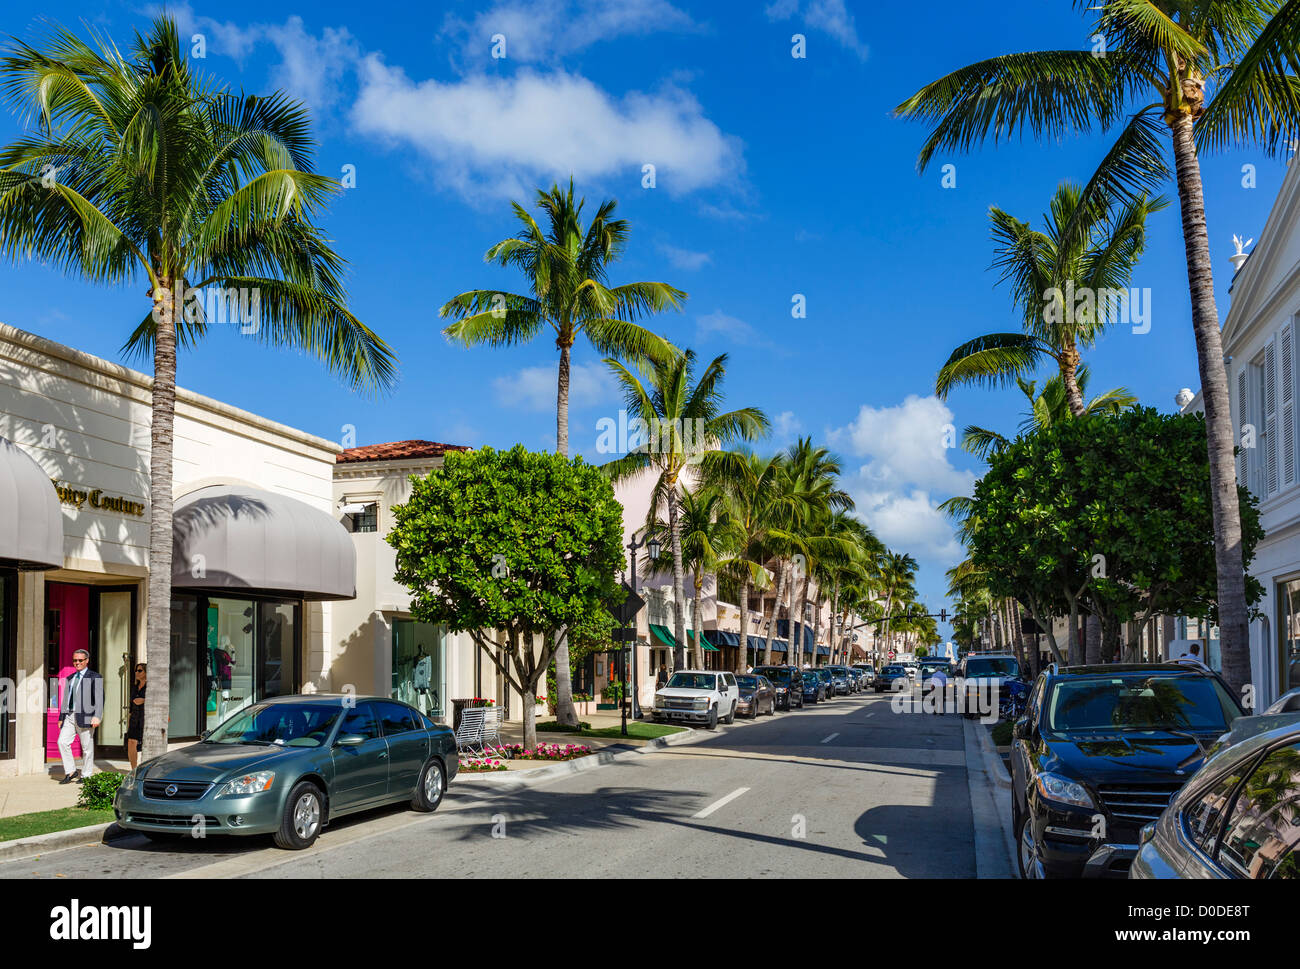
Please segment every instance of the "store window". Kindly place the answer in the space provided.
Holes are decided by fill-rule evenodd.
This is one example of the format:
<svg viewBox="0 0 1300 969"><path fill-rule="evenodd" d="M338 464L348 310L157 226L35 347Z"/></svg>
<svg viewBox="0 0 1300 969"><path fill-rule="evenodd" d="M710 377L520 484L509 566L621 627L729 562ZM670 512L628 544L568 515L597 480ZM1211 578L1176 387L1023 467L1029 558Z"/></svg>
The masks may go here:
<svg viewBox="0 0 1300 969"><path fill-rule="evenodd" d="M445 715L445 664L446 636L445 627L406 619L394 619L392 627L391 697L410 704L429 716L441 717Z"/></svg>
<svg viewBox="0 0 1300 969"><path fill-rule="evenodd" d="M16 665L16 638L14 634L14 621L17 578L15 572L0 570L0 759L12 758L14 754L13 741L16 725L16 686L13 678Z"/></svg>
<svg viewBox="0 0 1300 969"><path fill-rule="evenodd" d="M1278 584L1279 694L1300 686L1300 577Z"/></svg>
<svg viewBox="0 0 1300 969"><path fill-rule="evenodd" d="M299 683L300 607L295 601L178 595L172 602L172 738L185 739L212 729L239 710L261 700L297 692Z"/></svg>
<svg viewBox="0 0 1300 969"><path fill-rule="evenodd" d="M349 532L358 533L377 532L377 503L369 503L355 511L344 515L344 524Z"/></svg>

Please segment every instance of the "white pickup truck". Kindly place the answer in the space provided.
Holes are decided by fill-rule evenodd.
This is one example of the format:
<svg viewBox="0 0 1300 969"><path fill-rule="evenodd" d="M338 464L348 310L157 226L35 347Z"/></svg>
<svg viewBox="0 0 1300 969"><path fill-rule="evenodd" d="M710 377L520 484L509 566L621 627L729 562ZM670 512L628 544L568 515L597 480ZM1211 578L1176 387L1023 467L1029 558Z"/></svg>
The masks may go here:
<svg viewBox="0 0 1300 969"><path fill-rule="evenodd" d="M653 716L656 721L679 720L704 723L707 729L713 730L720 719L727 724L733 723L739 698L738 685L734 674L729 672L680 670L672 674L666 685L656 691Z"/></svg>

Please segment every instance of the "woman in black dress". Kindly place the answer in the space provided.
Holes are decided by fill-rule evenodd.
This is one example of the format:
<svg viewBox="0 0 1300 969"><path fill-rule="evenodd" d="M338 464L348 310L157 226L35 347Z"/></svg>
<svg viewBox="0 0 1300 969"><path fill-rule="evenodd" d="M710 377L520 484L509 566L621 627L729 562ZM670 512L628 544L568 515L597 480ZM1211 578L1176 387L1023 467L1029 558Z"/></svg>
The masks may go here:
<svg viewBox="0 0 1300 969"><path fill-rule="evenodd" d="M131 695L131 699L126 737L127 756L132 769L136 768L143 735L144 708L147 679L146 664L140 663L135 666Z"/></svg>

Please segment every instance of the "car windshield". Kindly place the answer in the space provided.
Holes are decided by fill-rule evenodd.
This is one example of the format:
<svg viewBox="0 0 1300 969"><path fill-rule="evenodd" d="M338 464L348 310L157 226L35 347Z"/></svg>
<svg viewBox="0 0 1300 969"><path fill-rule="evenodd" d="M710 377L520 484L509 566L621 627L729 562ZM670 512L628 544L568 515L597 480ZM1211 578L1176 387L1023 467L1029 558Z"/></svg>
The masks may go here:
<svg viewBox="0 0 1300 969"><path fill-rule="evenodd" d="M702 673L676 673L668 680L667 688L703 690L715 690L716 679L715 675Z"/></svg>
<svg viewBox="0 0 1300 969"><path fill-rule="evenodd" d="M759 687L758 677L753 675L737 675L736 678L738 686L743 689L755 689Z"/></svg>
<svg viewBox="0 0 1300 969"><path fill-rule="evenodd" d="M1014 677L1019 675L1019 664L1014 658L1004 657L991 658L967 659L966 674L967 678L978 677Z"/></svg>
<svg viewBox="0 0 1300 969"><path fill-rule="evenodd" d="M892 665L884 668L882 672L886 674L892 674L901 675L905 673L906 671L905 667L898 665Z"/></svg>
<svg viewBox="0 0 1300 969"><path fill-rule="evenodd" d="M774 683L782 685L788 685L790 678L790 671L785 669L773 669L763 668L756 671L757 674L764 676Z"/></svg>
<svg viewBox="0 0 1300 969"><path fill-rule="evenodd" d="M1211 677L1152 674L1141 674L1133 676L1112 676L1063 681L1055 685L1046 702L1048 729L1055 732L1085 730L1164 730L1223 731L1239 714L1230 697L1218 682Z"/></svg>
<svg viewBox="0 0 1300 969"><path fill-rule="evenodd" d="M206 739L206 743L223 744L245 744L304 747L315 747L323 745L343 708L335 704L285 703L266 703L256 705L239 712L218 726Z"/></svg>

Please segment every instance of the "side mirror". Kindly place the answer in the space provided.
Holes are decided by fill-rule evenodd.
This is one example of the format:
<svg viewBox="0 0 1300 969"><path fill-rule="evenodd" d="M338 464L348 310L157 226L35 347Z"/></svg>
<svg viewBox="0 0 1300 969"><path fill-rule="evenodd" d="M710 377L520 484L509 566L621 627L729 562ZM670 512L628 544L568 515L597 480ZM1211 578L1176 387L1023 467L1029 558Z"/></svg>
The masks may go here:
<svg viewBox="0 0 1300 969"><path fill-rule="evenodd" d="M343 746L357 746L364 742L365 738L360 735L353 734L351 735L345 735L337 739L337 744Z"/></svg>
<svg viewBox="0 0 1300 969"><path fill-rule="evenodd" d="M1014 740L1029 740L1031 733L1029 718L1025 717L1016 721L1012 730L1012 735Z"/></svg>

